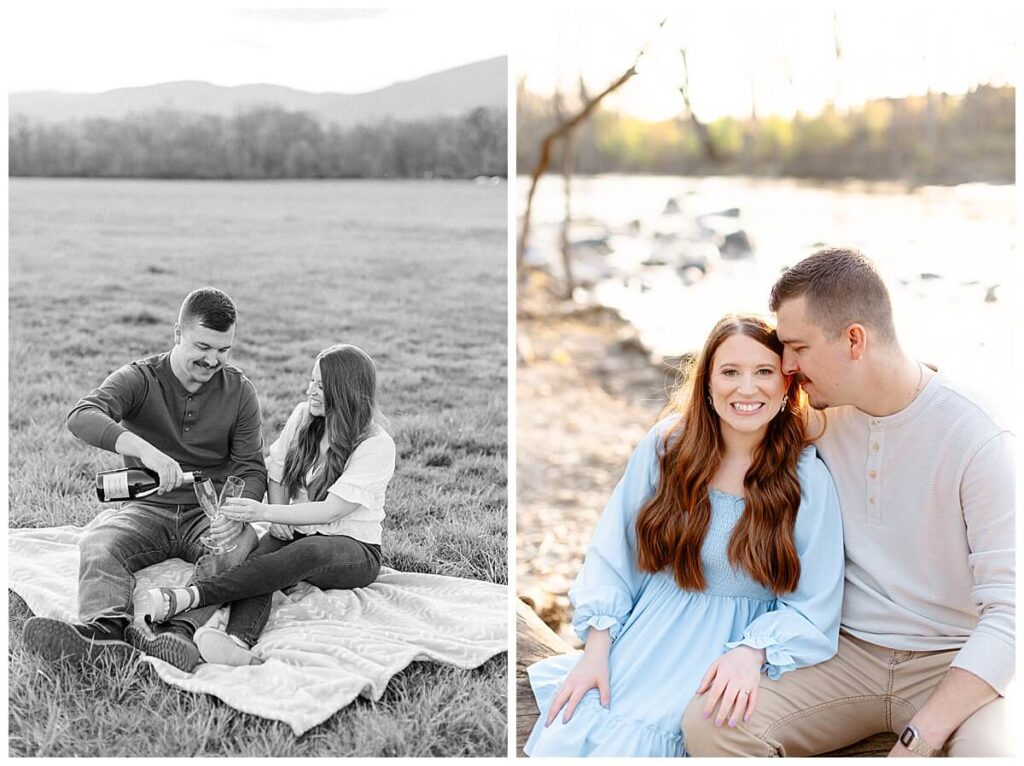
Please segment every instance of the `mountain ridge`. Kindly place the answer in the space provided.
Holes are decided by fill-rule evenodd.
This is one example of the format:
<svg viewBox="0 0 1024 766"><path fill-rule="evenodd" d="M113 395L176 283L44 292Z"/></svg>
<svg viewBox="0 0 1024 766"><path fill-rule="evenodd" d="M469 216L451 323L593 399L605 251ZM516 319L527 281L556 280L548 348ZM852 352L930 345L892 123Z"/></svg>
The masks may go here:
<svg viewBox="0 0 1024 766"><path fill-rule="evenodd" d="M241 111L268 106L309 113L323 123L348 127L392 118L401 121L462 114L478 107L507 108L507 57L503 56L462 65L362 93L313 92L270 83L252 83L223 86L199 80L183 80L113 89L97 93L64 93L56 91L35 91L9 94L9 113L12 118L20 114L35 121L51 123L96 118L120 119L129 115L167 109L190 113L232 116Z"/></svg>

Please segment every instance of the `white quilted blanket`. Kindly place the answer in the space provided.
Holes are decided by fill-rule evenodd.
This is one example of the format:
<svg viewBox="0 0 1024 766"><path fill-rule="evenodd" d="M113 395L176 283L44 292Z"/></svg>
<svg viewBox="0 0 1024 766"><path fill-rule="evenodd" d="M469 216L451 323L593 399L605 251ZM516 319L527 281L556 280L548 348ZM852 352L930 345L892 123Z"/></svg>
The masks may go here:
<svg viewBox="0 0 1024 766"><path fill-rule="evenodd" d="M467 579L384 570L372 585L363 589L323 591L304 582L287 594L275 593L270 620L254 651L265 663L242 668L201 663L191 675L157 659L146 658L165 682L190 691L212 694L238 710L289 724L299 736L353 701L359 695L378 700L391 677L415 661L434 661L467 669L476 667L508 647L508 611L506 586ZM9 530L9 588L21 596L36 615L76 621L77 605L78 540L85 528L69 527ZM193 568L177 558L137 572L137 588L186 583ZM227 607L210 620L226 623ZM114 509L98 516L94 524Z"/></svg>

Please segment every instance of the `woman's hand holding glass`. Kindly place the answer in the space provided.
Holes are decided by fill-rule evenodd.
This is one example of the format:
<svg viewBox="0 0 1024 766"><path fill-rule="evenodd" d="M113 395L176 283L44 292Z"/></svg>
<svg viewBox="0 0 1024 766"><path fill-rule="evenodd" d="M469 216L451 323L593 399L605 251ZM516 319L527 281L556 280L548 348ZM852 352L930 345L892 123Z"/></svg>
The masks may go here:
<svg viewBox="0 0 1024 766"><path fill-rule="evenodd" d="M714 661L705 674L697 691L697 695L707 693L702 715L707 718L714 714L717 705L721 701L715 721L715 726L720 726L728 719L729 727L735 727L740 720L748 721L756 708L762 667L765 661L765 650L739 645Z"/></svg>
<svg viewBox="0 0 1024 766"><path fill-rule="evenodd" d="M611 642L610 635L607 630L599 631L591 628L583 656L573 669L569 672L551 704L544 725L549 726L564 706L566 711L561 722L569 723L579 703L585 694L592 689L598 689L601 705L607 708L610 703L609 666L608 660Z"/></svg>
<svg viewBox="0 0 1024 766"><path fill-rule="evenodd" d="M271 521L265 517L268 512L268 506L262 502L246 498L226 499L221 509L222 514L230 519L243 522Z"/></svg>

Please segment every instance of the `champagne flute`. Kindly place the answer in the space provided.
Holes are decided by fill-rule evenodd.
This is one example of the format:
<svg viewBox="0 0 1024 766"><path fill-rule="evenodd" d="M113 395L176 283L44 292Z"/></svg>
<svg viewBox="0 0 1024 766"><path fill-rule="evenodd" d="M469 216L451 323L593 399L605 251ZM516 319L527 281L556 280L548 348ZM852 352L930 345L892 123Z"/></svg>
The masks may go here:
<svg viewBox="0 0 1024 766"><path fill-rule="evenodd" d="M229 476L226 480L222 488L219 500L219 508L223 507L225 501L230 498L241 498L246 485L243 480L235 476ZM223 549L224 552L232 550L237 546L233 543L225 542Z"/></svg>
<svg viewBox="0 0 1024 766"><path fill-rule="evenodd" d="M219 507L222 507L226 499L231 498L240 498L245 488L245 484L243 480L235 476L229 476L223 485L219 500Z"/></svg>
<svg viewBox="0 0 1024 766"><path fill-rule="evenodd" d="M220 516L220 503L213 482L208 479L194 483L194 492L206 516L212 521ZM219 546L210 534L200 537L200 542L216 555L228 552L235 549L236 545L229 541Z"/></svg>
<svg viewBox="0 0 1024 766"><path fill-rule="evenodd" d="M198 501L207 516L211 518L215 518L219 510L218 501L218 497L212 481L208 478L194 483L194 491Z"/></svg>

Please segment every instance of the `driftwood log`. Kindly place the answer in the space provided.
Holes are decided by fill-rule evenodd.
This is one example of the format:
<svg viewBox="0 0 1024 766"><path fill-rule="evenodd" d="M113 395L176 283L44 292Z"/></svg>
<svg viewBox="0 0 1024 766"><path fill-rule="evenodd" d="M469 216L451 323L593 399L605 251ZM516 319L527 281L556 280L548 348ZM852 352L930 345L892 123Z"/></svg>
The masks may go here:
<svg viewBox="0 0 1024 766"><path fill-rule="evenodd" d="M524 756L522 749L539 715L527 677L526 668L533 663L550 656L571 651L571 647L545 624L526 603L517 599L516 710L516 743L518 756ZM897 738L892 733L881 733L868 738L848 747L828 753L825 757L871 757L886 756Z"/></svg>

